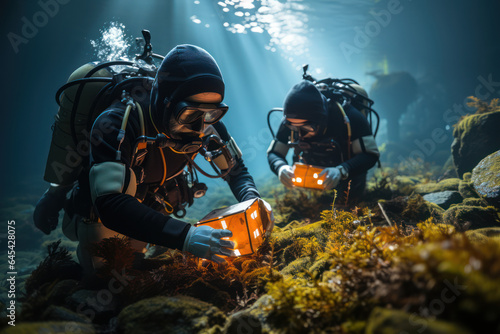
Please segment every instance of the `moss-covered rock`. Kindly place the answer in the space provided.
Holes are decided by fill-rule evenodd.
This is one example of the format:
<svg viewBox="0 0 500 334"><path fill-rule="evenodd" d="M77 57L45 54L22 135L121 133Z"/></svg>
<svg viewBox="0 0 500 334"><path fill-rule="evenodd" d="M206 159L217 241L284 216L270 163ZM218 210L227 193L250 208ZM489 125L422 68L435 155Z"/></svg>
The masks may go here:
<svg viewBox="0 0 500 334"><path fill-rule="evenodd" d="M216 307L212 305L190 297L180 295L175 297L166 297L160 296L142 300L123 309L118 316L118 328L125 334L158 333L177 333L181 334L196 333L220 333L226 321L226 316Z"/></svg>
<svg viewBox="0 0 500 334"><path fill-rule="evenodd" d="M497 210L493 207L486 207L463 205L457 205L447 209L443 216L443 223L450 224L457 226L457 227L475 229L489 227L495 227L500 226L500 221Z"/></svg>
<svg viewBox="0 0 500 334"><path fill-rule="evenodd" d="M423 199L427 201L435 204L445 209L449 208L451 204L457 204L461 202L462 201L462 197L459 192L455 191L445 191L441 192L435 193L430 193L423 196Z"/></svg>
<svg viewBox="0 0 500 334"><path fill-rule="evenodd" d="M237 312L231 315L224 328L223 331L224 334L240 334L244 333L261 334L262 332L262 325L258 317L247 309L239 312Z"/></svg>
<svg viewBox="0 0 500 334"><path fill-rule="evenodd" d="M463 200L461 204L463 205L474 206L481 206L485 207L488 206L488 203L484 200L480 198L467 198Z"/></svg>
<svg viewBox="0 0 500 334"><path fill-rule="evenodd" d="M88 334L92 334L97 333L92 325L75 322L27 322L25 323L18 323L14 326L5 328L0 332L2 334L28 334L39 333L50 334L71 333Z"/></svg>
<svg viewBox="0 0 500 334"><path fill-rule="evenodd" d="M480 195L493 205L500 207L500 150L482 159L473 170L471 179L475 190Z"/></svg>
<svg viewBox="0 0 500 334"><path fill-rule="evenodd" d="M473 198L480 198L480 197L474 189L473 185L471 180L472 174L471 172L468 172L464 174L462 179L459 184L458 190L460 194L464 199Z"/></svg>
<svg viewBox="0 0 500 334"><path fill-rule="evenodd" d="M483 158L500 149L500 131L498 131L498 124L500 124L500 112L497 111L487 112L488 113L469 115L463 118L455 127L453 134L455 138L451 148L454 162L458 175L461 176L465 173L471 171Z"/></svg>
<svg viewBox="0 0 500 334"><path fill-rule="evenodd" d="M462 334L471 334L471 332L458 325L442 321L427 319L419 317L415 314L410 314L403 311L376 307L371 313L368 320L365 333L368 334L389 334L412 333L439 334L447 333Z"/></svg>
<svg viewBox="0 0 500 334"><path fill-rule="evenodd" d="M466 233L467 236L471 241L476 242L484 242L488 240L492 239L499 242L500 244L500 227L492 227L490 228L485 228L468 231Z"/></svg>
<svg viewBox="0 0 500 334"><path fill-rule="evenodd" d="M66 308L61 306L51 305L43 312L42 319L48 321L65 321L83 323L91 323L91 319L82 314L74 312Z"/></svg>
<svg viewBox="0 0 500 334"><path fill-rule="evenodd" d="M416 223L427 220L432 217L438 221L441 221L444 209L436 204L424 200L422 196L417 194L410 196L400 196L388 201L380 201L386 213L391 220L396 221L400 221L402 220L407 223Z"/></svg>
<svg viewBox="0 0 500 334"><path fill-rule="evenodd" d="M424 195L430 193L440 192L445 191L458 191L460 182L460 179L456 178L448 178L450 179L445 179L438 182L431 182L417 185L415 188L415 192L419 194Z"/></svg>
<svg viewBox="0 0 500 334"><path fill-rule="evenodd" d="M110 319L118 314L117 306L118 302L116 295L111 293L110 290L104 289L98 291L96 290L89 290L83 289L77 291L69 296L65 300L65 305L72 310L76 312L80 312L90 317L94 323L107 323Z"/></svg>

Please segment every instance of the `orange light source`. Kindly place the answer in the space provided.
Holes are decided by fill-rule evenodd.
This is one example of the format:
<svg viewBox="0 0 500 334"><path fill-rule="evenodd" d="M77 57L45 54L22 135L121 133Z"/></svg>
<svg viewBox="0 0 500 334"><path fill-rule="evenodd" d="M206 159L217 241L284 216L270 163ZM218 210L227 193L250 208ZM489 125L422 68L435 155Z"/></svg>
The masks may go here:
<svg viewBox="0 0 500 334"><path fill-rule="evenodd" d="M323 168L321 167L299 163L295 163L293 166L293 171L295 176L292 180L293 184L297 187L309 188L314 189L323 189L323 183L325 179L325 176L318 177L323 170Z"/></svg>
<svg viewBox="0 0 500 334"><path fill-rule="evenodd" d="M262 243L264 235L271 232L273 225L273 217L271 209L266 202L258 198L246 201L224 208L214 210L201 219L195 226L206 225L218 229L227 229L233 232L233 236L225 239L233 241L235 244L234 252L236 256L240 256L249 255L255 252Z"/></svg>

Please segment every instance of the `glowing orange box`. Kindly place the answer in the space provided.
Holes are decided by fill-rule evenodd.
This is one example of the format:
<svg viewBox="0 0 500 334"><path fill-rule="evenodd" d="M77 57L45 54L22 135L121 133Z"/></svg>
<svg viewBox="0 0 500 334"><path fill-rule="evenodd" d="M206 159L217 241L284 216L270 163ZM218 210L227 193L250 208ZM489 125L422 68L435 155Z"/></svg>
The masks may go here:
<svg viewBox="0 0 500 334"><path fill-rule="evenodd" d="M235 251L236 256L240 256L249 255L255 252L262 243L264 234L268 232L272 229L272 222L273 220L271 208L266 206L265 202L259 198L255 198L225 208L215 209L194 225L197 226L206 225L218 229L227 229L233 232L233 236L225 239L235 242ZM270 230L266 230L265 226Z"/></svg>
<svg viewBox="0 0 500 334"><path fill-rule="evenodd" d="M295 163L293 166L294 177L292 179L293 184L297 187L309 188L314 189L323 189L323 183L325 179L325 176L318 177L323 170L323 168L321 167L299 163Z"/></svg>

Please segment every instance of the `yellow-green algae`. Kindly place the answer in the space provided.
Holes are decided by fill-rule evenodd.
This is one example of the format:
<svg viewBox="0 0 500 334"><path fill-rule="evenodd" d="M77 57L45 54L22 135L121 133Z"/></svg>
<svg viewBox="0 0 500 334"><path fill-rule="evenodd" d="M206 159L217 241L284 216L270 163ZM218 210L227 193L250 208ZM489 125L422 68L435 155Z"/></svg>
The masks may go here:
<svg viewBox="0 0 500 334"><path fill-rule="evenodd" d="M266 307L268 314L266 321L279 333L300 333L321 332L327 328L332 332L341 332L342 324L363 321L375 306L389 306L396 308L404 308L420 316L429 317L429 310L433 309L433 300L441 298L444 289L455 288L456 295L447 295L448 300L453 299L437 317L447 321L456 322L473 329L478 327L494 329L500 324L495 312L500 306L500 263L497 259L500 255L500 242L490 239L474 242L466 234L456 231L452 226L436 224L430 221L419 224L417 229L405 231L397 227L353 226L356 217L349 213L334 210L324 213L319 225L325 227L321 232L328 235L327 241L317 253L317 258L332 264L318 279L312 274L299 279L287 277L268 284L267 291L271 298Z"/></svg>
<svg viewBox="0 0 500 334"><path fill-rule="evenodd" d="M362 333L367 325L369 314L377 307L401 309L424 319L436 318L441 321L450 322L469 329L484 328L494 331L500 324L496 312L500 307L500 245L498 234L492 231L477 234L460 232L452 226L438 224L439 220L434 217L416 225L375 226L372 221L373 212L367 208L357 208L347 211L332 207L321 212L319 221L296 220L275 228L272 237L253 256L230 259L226 266L198 260L191 256L175 251L168 251L159 256L134 265L126 241L121 239L109 240L96 250L107 260L101 273L104 277L114 270L134 277L125 288L116 295L119 309L139 307L150 298L162 298L188 295L218 308L226 315L239 311L252 310L252 319L259 319L264 331L276 333ZM421 217L419 211L424 205L420 195L406 197L401 211L407 219ZM441 300L444 289L446 300L450 300L439 314L433 314L435 300ZM43 307L49 298L41 298L48 289L37 289L39 307ZM206 327L206 331L219 332L224 324ZM123 253L122 259L109 259Z"/></svg>
<svg viewBox="0 0 500 334"><path fill-rule="evenodd" d="M456 178L448 178L450 179L445 179L439 182L432 182L420 184L415 187L415 192L416 192L422 195L429 193L445 191L449 190L452 191L458 191L461 179Z"/></svg>
<svg viewBox="0 0 500 334"><path fill-rule="evenodd" d="M60 321L58 322L54 321L52 322L36 322L16 323L16 325L5 328L0 332L2 334L31 334L35 333L52 334L71 333L88 334L92 334L97 333L92 325L75 322L64 322Z"/></svg>

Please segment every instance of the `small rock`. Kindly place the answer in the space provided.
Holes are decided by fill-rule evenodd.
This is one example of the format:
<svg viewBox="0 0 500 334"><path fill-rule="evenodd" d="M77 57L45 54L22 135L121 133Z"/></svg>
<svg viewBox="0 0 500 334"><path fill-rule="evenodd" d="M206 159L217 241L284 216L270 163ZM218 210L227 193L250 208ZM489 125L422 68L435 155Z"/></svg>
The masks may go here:
<svg viewBox="0 0 500 334"><path fill-rule="evenodd" d="M462 205L455 205L444 212L443 219L444 223L458 226L459 227L464 227L468 226L468 229L474 229L490 227L496 227L500 226L500 221L496 210L492 207L485 207Z"/></svg>
<svg viewBox="0 0 500 334"><path fill-rule="evenodd" d="M118 320L118 327L121 333L127 334L146 333L196 333L216 327L220 327L220 331L228 318L216 307L212 305L190 297L180 295L175 297L167 297L161 296L145 299L128 306L119 313Z"/></svg>
<svg viewBox="0 0 500 334"><path fill-rule="evenodd" d="M480 206L487 207L488 205L488 203L484 200L480 198L465 198L462 202L463 205L476 206Z"/></svg>
<svg viewBox="0 0 500 334"><path fill-rule="evenodd" d="M410 314L403 311L376 307L371 313L368 320L365 332L367 334L390 333L415 333L438 334L446 333L463 334L471 334L471 332L458 325L438 320L421 318L414 314Z"/></svg>
<svg viewBox="0 0 500 334"><path fill-rule="evenodd" d="M497 207L500 207L500 150L479 161L480 162L473 170L471 179L474 187L478 194L485 198L489 202Z"/></svg>
<svg viewBox="0 0 500 334"><path fill-rule="evenodd" d="M92 325L75 322L57 322L34 322L16 323L15 327L13 326L9 326L1 332L2 334L39 333L48 333L46 334L55 333L69 333L88 334L92 334L97 333Z"/></svg>
<svg viewBox="0 0 500 334"><path fill-rule="evenodd" d="M91 320L84 315L72 311L66 308L61 306L51 305L43 312L42 319L48 321L63 321L83 323L91 323Z"/></svg>
<svg viewBox="0 0 500 334"><path fill-rule="evenodd" d="M500 227L493 227L491 228L485 228L469 231L466 232L466 234L471 241L476 242L484 242L492 239L498 241L496 242L500 242Z"/></svg>
<svg viewBox="0 0 500 334"><path fill-rule="evenodd" d="M50 299L51 303L55 304L59 304L61 303L78 288L79 281L71 279L67 279L69 280L63 280L57 283L52 290L50 297Z"/></svg>
<svg viewBox="0 0 500 334"><path fill-rule="evenodd" d="M116 307L116 296L107 289L102 289L98 291L90 290L80 290L65 299L66 306L72 310L89 318L93 323L106 323L113 316L117 314Z"/></svg>
<svg viewBox="0 0 500 334"><path fill-rule="evenodd" d="M467 175L467 174L471 175L471 173L468 173L464 174L464 180L461 180L459 186L458 190L460 194L464 199L471 198L480 198L480 196L475 191L471 181L470 180L470 176L468 180L465 179L465 175Z"/></svg>
<svg viewBox="0 0 500 334"><path fill-rule="evenodd" d="M442 191L444 192L430 193L423 196L424 200L428 201L429 202L434 203L445 209L449 208L451 204L456 204L461 202L462 201L462 197L459 192L455 191Z"/></svg>
<svg viewBox="0 0 500 334"><path fill-rule="evenodd" d="M223 330L223 334L239 334L243 333L262 334L262 325L260 321L257 316L251 313L250 310L244 310L233 314L230 318Z"/></svg>

